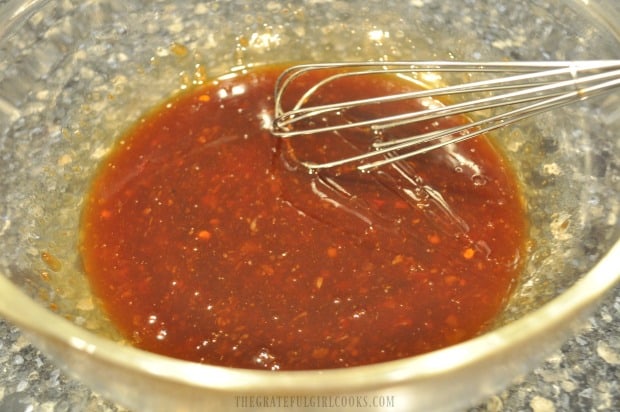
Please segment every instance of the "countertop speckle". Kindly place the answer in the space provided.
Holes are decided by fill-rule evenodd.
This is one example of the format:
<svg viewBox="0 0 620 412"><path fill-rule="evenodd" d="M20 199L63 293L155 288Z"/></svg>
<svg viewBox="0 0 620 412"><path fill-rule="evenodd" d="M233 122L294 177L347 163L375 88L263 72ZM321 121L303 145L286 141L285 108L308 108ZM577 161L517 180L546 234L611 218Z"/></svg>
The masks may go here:
<svg viewBox="0 0 620 412"><path fill-rule="evenodd" d="M620 287L617 287L607 298L585 324L582 331L567 342L534 371L522 377L517 377L510 387L470 410L470 412L530 411L535 412L590 411L620 411ZM0 320L0 412L59 412L70 411L115 412L127 410L106 400L80 383L70 378L40 352L10 323Z"/></svg>

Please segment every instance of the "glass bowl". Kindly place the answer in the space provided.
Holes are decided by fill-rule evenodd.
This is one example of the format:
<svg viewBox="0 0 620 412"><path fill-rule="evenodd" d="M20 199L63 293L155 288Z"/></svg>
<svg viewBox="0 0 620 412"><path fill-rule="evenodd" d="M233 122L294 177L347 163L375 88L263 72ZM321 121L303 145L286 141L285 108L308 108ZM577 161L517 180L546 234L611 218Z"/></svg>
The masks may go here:
<svg viewBox="0 0 620 412"><path fill-rule="evenodd" d="M0 314L17 325L48 355L80 380L112 400L136 410L238 409L243 401L267 408L286 401L290 409L324 409L328 401L351 409L448 410L470 405L493 393L536 364L561 343L620 278L619 209L620 162L618 152L620 113L617 93L547 113L499 133L495 140L513 164L523 185L531 227L532 246L525 270L506 308L490 331L466 342L420 356L368 366L323 371L265 372L201 365L155 355L123 344L92 296L77 253L78 224L84 194L96 168L114 142L140 115L173 93L242 66L274 62L342 60L550 60L620 58L620 6L612 0L584 1L441 0L289 1L248 2L242 1L87 0L9 1L0 10L0 280Z"/></svg>

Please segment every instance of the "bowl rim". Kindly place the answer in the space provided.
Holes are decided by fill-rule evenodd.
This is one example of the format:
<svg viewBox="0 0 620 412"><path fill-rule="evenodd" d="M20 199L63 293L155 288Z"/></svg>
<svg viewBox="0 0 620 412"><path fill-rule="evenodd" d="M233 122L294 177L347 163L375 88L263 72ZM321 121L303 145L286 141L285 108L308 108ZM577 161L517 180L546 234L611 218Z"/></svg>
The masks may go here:
<svg viewBox="0 0 620 412"><path fill-rule="evenodd" d="M594 267L566 291L534 311L505 325L462 343L421 355L387 362L341 369L277 372L232 368L201 364L170 358L118 343L95 334L54 313L28 296L5 276L0 276L0 314L25 331L44 339L49 339L99 360L103 363L197 388L208 388L230 393L264 392L269 393L314 393L321 394L370 389L375 390L398 383L435 379L450 372L465 370L484 364L485 358L498 357L543 338L551 330L560 330L593 307L620 282L620 240L617 240ZM0 21L7 22L0 30L1 41L30 15L50 0L9 0L0 10ZM579 8L586 8L620 40L620 20L616 11L607 9L596 2L572 0L571 4Z"/></svg>

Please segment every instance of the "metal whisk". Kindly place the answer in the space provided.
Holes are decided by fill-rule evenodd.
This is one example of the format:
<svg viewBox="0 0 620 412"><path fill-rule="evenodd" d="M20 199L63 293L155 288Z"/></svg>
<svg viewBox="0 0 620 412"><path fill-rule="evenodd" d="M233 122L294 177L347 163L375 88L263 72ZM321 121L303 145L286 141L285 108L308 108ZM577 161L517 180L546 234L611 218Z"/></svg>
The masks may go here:
<svg viewBox="0 0 620 412"><path fill-rule="evenodd" d="M420 133L392 140L376 140L368 151L359 155L322 163L301 162L310 169L321 169L356 163L359 170L367 170L427 152L449 144L463 141L549 110L610 91L620 86L620 60L600 60L596 61L509 62L382 62L306 64L289 68L279 77L275 91L275 117L272 128L273 135L285 138L328 132L336 132L350 128L367 128L370 133L381 133L400 126L458 115L464 115L474 120L452 127ZM359 87L364 88L364 77L378 75L395 75L429 85L425 79L457 75L459 84L445 85L354 100L313 103L313 99L326 87L344 79L360 79ZM441 99L447 97L452 103L433 104L423 110L373 116L352 121L339 114L355 109L375 107L415 99ZM305 75L312 73L314 83L299 85ZM295 97L288 96L294 89ZM365 113L377 113L368 109Z"/></svg>

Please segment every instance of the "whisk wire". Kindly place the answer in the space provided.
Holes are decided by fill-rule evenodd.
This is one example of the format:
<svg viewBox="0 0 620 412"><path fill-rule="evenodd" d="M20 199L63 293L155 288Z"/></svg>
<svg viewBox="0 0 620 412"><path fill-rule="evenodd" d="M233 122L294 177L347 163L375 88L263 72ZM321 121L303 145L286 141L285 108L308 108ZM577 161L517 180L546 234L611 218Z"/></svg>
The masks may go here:
<svg viewBox="0 0 620 412"><path fill-rule="evenodd" d="M380 159L359 164L358 170L368 170L424 153L453 143L457 143L517 122L540 113L612 90L620 86L620 60L601 61L555 62L492 62L480 63L458 62L445 62L347 63L332 63L296 66L284 72L276 84L274 134L283 138L334 131L355 127L369 128L372 133L412 123L431 120L446 116L467 115L485 110L505 108L504 112L484 117L465 124L397 139L372 143L372 150L359 155L324 163L301 162L310 169L331 168L354 162L363 162L374 157ZM503 74L507 75L434 88L341 102L327 103L311 106L311 99L321 88L340 79L356 76L367 76L381 74L409 75L422 72L435 73ZM416 111L354 121L315 126L308 126L308 121L321 116L331 115L362 106L377 105L411 99L469 96L471 94L477 96L472 99ZM282 104L286 92L293 82L305 74L317 70L328 70L326 77L316 83L297 99L290 110L284 110Z"/></svg>
<svg viewBox="0 0 620 412"><path fill-rule="evenodd" d="M594 90L582 85L589 83L602 81L606 79L620 77L620 70L612 72L592 75L586 77L550 83L543 83L534 87L519 84L514 88L529 88L512 92L460 103L453 104L435 109L430 109L422 111L409 113L399 116L391 117L389 122L381 122L372 129L380 129L400 126L414 120L426 120L437 117L432 115L445 116L489 109L505 106L509 104L520 104L540 100L542 95L546 98L563 95L567 98L579 97L584 98L592 94Z"/></svg>

